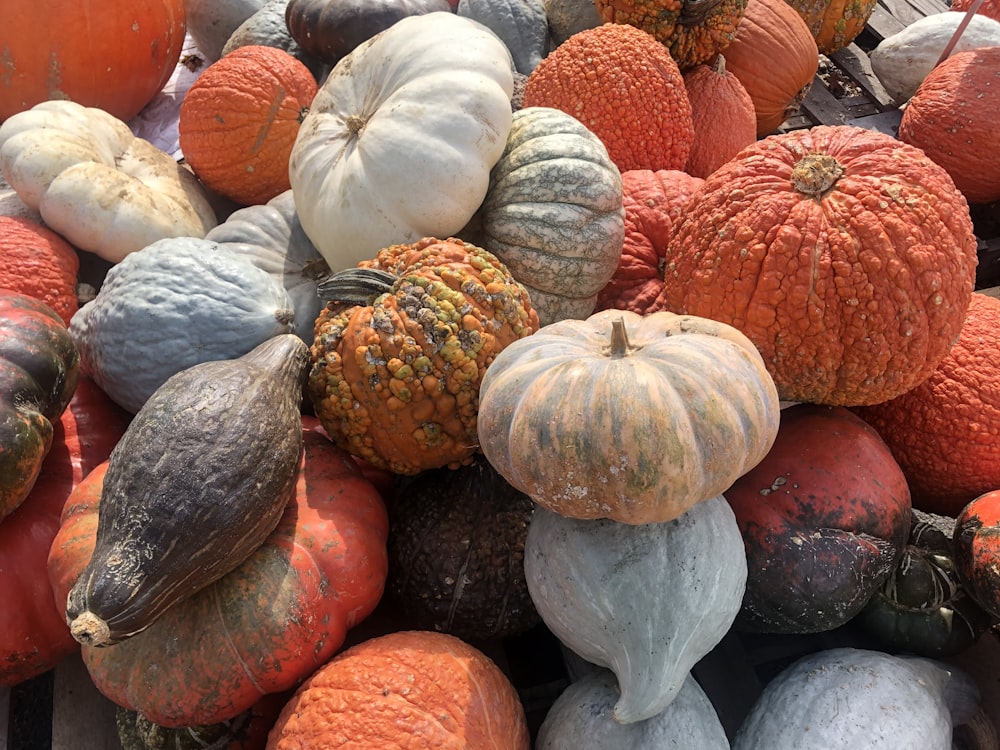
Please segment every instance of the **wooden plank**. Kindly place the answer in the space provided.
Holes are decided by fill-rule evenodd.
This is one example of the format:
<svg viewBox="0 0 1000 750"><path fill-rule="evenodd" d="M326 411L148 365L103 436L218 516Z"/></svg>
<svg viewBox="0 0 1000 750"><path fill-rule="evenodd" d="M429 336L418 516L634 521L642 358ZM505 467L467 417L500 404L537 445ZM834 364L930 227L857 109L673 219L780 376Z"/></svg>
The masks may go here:
<svg viewBox="0 0 1000 750"><path fill-rule="evenodd" d="M851 115L827 88L821 78L817 75L800 108L819 123L826 125L838 125L845 124L852 119Z"/></svg>
<svg viewBox="0 0 1000 750"><path fill-rule="evenodd" d="M876 5L866 24L867 35L873 45L877 45L880 41L901 31L905 28L907 24L898 19L890 12L885 8L880 5Z"/></svg>
<svg viewBox="0 0 1000 750"><path fill-rule="evenodd" d="M52 750L122 750L115 724L115 705L96 690L92 682L81 657L76 653L62 662L56 670L52 712Z"/></svg>
<svg viewBox="0 0 1000 750"><path fill-rule="evenodd" d="M869 57L857 44L853 43L831 55L830 59L854 81L872 100L878 104L881 110L888 109L896 105L873 71Z"/></svg>
<svg viewBox="0 0 1000 750"><path fill-rule="evenodd" d="M900 110L896 109L892 109L887 111L864 117L854 119L850 124L890 135L896 137L901 116Z"/></svg>

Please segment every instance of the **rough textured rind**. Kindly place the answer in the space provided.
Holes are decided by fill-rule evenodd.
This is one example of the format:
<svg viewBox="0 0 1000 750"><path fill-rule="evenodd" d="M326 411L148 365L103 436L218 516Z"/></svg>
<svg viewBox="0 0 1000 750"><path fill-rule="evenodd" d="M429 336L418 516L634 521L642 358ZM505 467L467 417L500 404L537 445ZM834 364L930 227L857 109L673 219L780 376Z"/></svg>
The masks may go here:
<svg viewBox="0 0 1000 750"><path fill-rule="evenodd" d="M78 252L60 236L37 222L23 217L5 216L0 209L0 256L5 261L0 271L0 287L10 289L40 300L57 312L67 326L78 308L76 289L80 264Z"/></svg>
<svg viewBox="0 0 1000 750"><path fill-rule="evenodd" d="M772 136L756 142L710 176L668 246L663 293L654 308L711 318L738 328L759 348L783 400L852 406L877 403L899 395L927 378L949 351L960 331L976 279L977 250L968 204L944 170L920 151L884 134L849 126L821 126Z"/></svg>
<svg viewBox="0 0 1000 750"><path fill-rule="evenodd" d="M821 54L830 55L851 44L863 30L877 3L877 0L786 0L799 14L807 24Z"/></svg>
<svg viewBox="0 0 1000 750"><path fill-rule="evenodd" d="M538 330L538 319L526 292L497 258L481 248L455 239L425 238L416 243L389 246L361 267L391 272L396 278L390 290L365 305L328 305L317 319L308 388L316 414L336 444L376 466L402 474L416 474L426 469L467 464L478 449L476 426L481 378L499 351L514 341Z"/></svg>

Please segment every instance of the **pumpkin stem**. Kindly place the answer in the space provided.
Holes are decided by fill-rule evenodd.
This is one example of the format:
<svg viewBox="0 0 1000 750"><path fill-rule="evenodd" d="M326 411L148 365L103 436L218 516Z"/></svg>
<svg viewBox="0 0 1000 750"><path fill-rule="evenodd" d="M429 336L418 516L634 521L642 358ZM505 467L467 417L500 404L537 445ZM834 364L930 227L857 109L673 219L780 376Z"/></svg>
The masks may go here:
<svg viewBox="0 0 1000 750"><path fill-rule="evenodd" d="M359 115L349 115L345 121L345 125L352 134L358 134L364 127L367 119Z"/></svg>
<svg viewBox="0 0 1000 750"><path fill-rule="evenodd" d="M81 644L97 647L111 645L110 628L105 621L90 611L85 611L76 617L70 624L70 629L72 637Z"/></svg>
<svg viewBox="0 0 1000 750"><path fill-rule="evenodd" d="M617 317L612 320L612 327L609 345L605 352L612 358L621 358L626 356L633 350L628 339L623 317Z"/></svg>
<svg viewBox="0 0 1000 750"><path fill-rule="evenodd" d="M837 181L844 174L844 169L837 159L830 155L815 153L809 153L796 163L792 170L790 178L794 189L803 194L817 198L821 198L833 188Z"/></svg>
<svg viewBox="0 0 1000 750"><path fill-rule="evenodd" d="M331 274L317 283L317 292L321 300L328 302L337 302L352 305L369 305L375 297L390 291L397 278L394 274L382 270L369 268L350 268Z"/></svg>

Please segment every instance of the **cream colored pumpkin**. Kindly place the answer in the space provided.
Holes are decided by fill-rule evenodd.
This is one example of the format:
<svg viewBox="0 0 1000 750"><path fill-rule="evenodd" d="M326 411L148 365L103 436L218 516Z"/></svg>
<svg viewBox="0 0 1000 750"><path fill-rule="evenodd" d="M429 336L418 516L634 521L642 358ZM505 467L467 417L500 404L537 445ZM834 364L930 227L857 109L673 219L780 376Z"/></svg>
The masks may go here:
<svg viewBox="0 0 1000 750"><path fill-rule="evenodd" d="M511 125L512 59L497 36L476 21L447 12L436 12L405 18L358 46L335 66L315 98L303 122L290 159L290 179L296 207L303 228L334 271L351 268L389 245L412 242L427 236L448 237L458 233L475 213L487 192L490 170L502 154Z"/></svg>
<svg viewBox="0 0 1000 750"><path fill-rule="evenodd" d="M119 262L128 254L161 239L171 237L202 237L217 224L216 214L196 177L169 155L142 138L135 137L126 124L106 112L64 100L50 100L10 117L0 127L0 171L27 207L38 211L46 224L78 248L92 252L108 261Z"/></svg>

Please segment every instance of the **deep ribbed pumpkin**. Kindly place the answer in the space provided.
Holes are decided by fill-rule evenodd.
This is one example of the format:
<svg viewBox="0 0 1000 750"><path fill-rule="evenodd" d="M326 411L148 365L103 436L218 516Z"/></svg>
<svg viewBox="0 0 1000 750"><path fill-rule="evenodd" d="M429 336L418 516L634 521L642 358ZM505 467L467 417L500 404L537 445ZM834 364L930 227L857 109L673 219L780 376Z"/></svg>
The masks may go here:
<svg viewBox="0 0 1000 750"><path fill-rule="evenodd" d="M975 282L977 251L968 205L945 171L920 152L885 134L849 126L820 126L761 139L708 177L667 249L664 289L655 307L723 321L747 334L761 352L784 400L852 406L877 403L899 395L927 378L946 355L961 330Z"/></svg>
<svg viewBox="0 0 1000 750"><path fill-rule="evenodd" d="M667 49L650 34L628 24L608 23L575 33L539 63L528 77L523 98L523 107L541 106L560 109L576 118L602 140L618 170L641 169L683 169L694 137L690 107L679 68Z"/></svg>
<svg viewBox="0 0 1000 750"><path fill-rule="evenodd" d="M388 748L432 748L439 750L529 750L530 740L524 709L512 683L487 655L456 637L432 631L400 631L366 640L340 653L309 678L286 705L270 735L267 750L349 747L359 750L384 750Z"/></svg>
<svg viewBox="0 0 1000 750"><path fill-rule="evenodd" d="M773 133L799 106L813 83L818 67L818 47L806 23L785 0L749 0L733 41L725 50L727 67L741 82L753 101L757 117L757 137Z"/></svg>
<svg viewBox="0 0 1000 750"><path fill-rule="evenodd" d="M720 53L713 61L693 67L684 73L684 82L691 106L694 135L692 148L684 169L694 177L703 178L734 156L740 150L756 140L756 113L753 102L740 80L726 68L725 57Z"/></svg>
<svg viewBox="0 0 1000 750"><path fill-rule="evenodd" d="M287 52L276 47L250 45L234 50L208 67L196 80L183 98L178 122L179 142L185 159L201 180L212 190L241 204L263 204L290 188L289 158L302 121L317 91L316 79L304 64Z"/></svg>
<svg viewBox="0 0 1000 750"><path fill-rule="evenodd" d="M663 287L663 259L667 245L674 229L684 215L687 202L703 181L681 170L630 170L622 173L625 236L622 253L617 269L609 282L598 294L595 312L611 308L625 309L642 314L654 303Z"/></svg>
<svg viewBox="0 0 1000 750"><path fill-rule="evenodd" d="M901 119L898 131L899 139L920 149L946 170L970 203L989 203L1000 199L1000 130L997 126L997 114L1000 110L1000 47L984 47L952 55L929 72L908 102Z"/></svg>
<svg viewBox="0 0 1000 750"><path fill-rule="evenodd" d="M1000 487L1000 383L1000 299L976 292L972 295L963 327L957 341L930 376L912 389L891 400L855 409L856 413L876 429L889 446L908 479L915 508L953 517L978 495Z"/></svg>
<svg viewBox="0 0 1000 750"><path fill-rule="evenodd" d="M602 19L607 22L633 25L649 33L668 48L672 57L683 70L708 61L731 43L748 0L596 0L595 5Z"/></svg>
<svg viewBox="0 0 1000 750"><path fill-rule="evenodd" d="M0 287L10 289L40 300L56 311L67 325L78 308L76 288L80 262L76 250L58 234L43 226L26 218L0 216L0 258L4 259L0 271Z"/></svg>
<svg viewBox="0 0 1000 750"><path fill-rule="evenodd" d="M850 45L863 30L877 3L877 0L783 0L797 11L806 23L817 44L820 53L830 55Z"/></svg>

